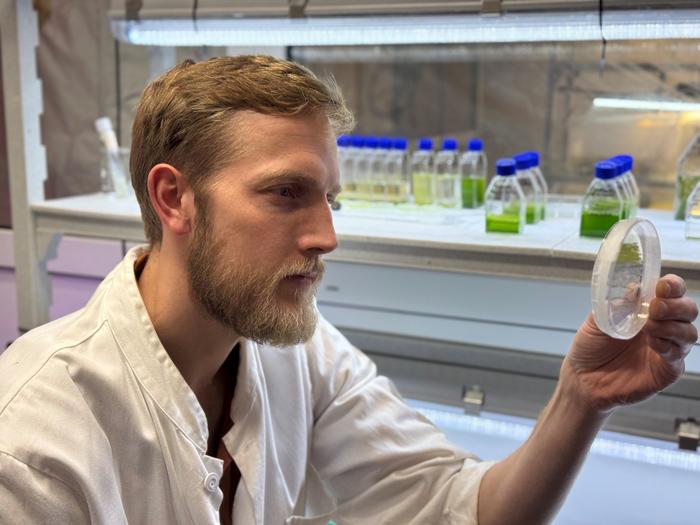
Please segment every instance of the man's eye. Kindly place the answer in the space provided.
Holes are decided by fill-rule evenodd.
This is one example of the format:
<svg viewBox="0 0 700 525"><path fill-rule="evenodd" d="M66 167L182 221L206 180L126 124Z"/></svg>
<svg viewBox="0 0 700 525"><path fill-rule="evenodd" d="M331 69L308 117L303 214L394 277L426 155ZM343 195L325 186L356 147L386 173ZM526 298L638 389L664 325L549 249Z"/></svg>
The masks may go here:
<svg viewBox="0 0 700 525"><path fill-rule="evenodd" d="M297 196L297 193L290 187L286 186L284 187L278 188L277 191L278 195L284 198L293 198Z"/></svg>

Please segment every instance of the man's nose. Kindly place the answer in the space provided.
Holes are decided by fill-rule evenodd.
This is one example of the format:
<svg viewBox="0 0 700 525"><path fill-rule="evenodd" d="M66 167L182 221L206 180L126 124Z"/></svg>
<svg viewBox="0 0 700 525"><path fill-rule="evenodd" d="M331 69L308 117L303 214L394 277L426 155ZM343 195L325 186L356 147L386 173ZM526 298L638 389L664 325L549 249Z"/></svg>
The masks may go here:
<svg viewBox="0 0 700 525"><path fill-rule="evenodd" d="M332 212L327 202L319 206L315 206L313 211L302 226L303 232L300 241L300 249L305 252L309 252L315 255L319 255L331 252L337 247L337 239L333 223Z"/></svg>

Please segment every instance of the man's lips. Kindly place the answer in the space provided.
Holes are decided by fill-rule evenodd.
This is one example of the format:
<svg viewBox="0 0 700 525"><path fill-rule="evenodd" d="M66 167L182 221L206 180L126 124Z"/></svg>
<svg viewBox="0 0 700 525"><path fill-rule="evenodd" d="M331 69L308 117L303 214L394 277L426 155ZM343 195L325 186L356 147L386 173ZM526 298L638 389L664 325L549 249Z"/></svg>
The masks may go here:
<svg viewBox="0 0 700 525"><path fill-rule="evenodd" d="M314 271L310 272L299 274L295 274L285 277L285 280L302 284L311 284L317 280L318 273Z"/></svg>

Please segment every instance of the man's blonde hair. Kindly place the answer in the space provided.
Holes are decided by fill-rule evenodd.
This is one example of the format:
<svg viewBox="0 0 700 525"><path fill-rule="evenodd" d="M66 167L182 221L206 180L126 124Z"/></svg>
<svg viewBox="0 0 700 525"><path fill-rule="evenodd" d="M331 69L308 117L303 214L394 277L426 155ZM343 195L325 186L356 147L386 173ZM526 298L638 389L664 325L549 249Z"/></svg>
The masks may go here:
<svg viewBox="0 0 700 525"><path fill-rule="evenodd" d="M327 117L334 132L338 134L351 130L354 124L353 115L346 106L341 92L333 79L322 81L306 68L298 64L268 56L245 55L233 57L220 57L198 63L188 60L168 71L148 84L144 90L137 108L132 130L130 165L132 182L141 210L146 235L151 244L158 243L162 240L162 226L148 196L147 177L152 167L159 163L168 163L184 173L196 193L201 195L207 178L230 163L235 153L235 138L231 137L231 127L235 113L244 109L272 115L293 115L321 113Z"/></svg>

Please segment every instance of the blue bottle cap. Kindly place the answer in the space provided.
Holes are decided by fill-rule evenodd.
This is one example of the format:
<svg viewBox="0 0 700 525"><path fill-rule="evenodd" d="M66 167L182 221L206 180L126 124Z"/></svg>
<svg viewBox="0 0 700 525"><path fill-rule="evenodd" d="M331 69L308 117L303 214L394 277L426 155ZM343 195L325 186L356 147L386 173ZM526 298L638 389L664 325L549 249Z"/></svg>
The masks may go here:
<svg viewBox="0 0 700 525"><path fill-rule="evenodd" d="M370 148L377 148L379 144L378 138L371 136L365 138L365 147Z"/></svg>
<svg viewBox="0 0 700 525"><path fill-rule="evenodd" d="M532 164L531 167L535 167L539 166L540 162L540 156L538 152L533 150L530 151L527 151L522 153L531 156L531 160Z"/></svg>
<svg viewBox="0 0 700 525"><path fill-rule="evenodd" d="M357 135L351 137L351 143L352 147L359 148L363 148L365 145L365 137Z"/></svg>
<svg viewBox="0 0 700 525"><path fill-rule="evenodd" d="M419 149L422 150L433 150L433 143L432 139L428 138L421 138L419 141Z"/></svg>
<svg viewBox="0 0 700 525"><path fill-rule="evenodd" d="M618 160L622 163L624 171L622 172L624 173L628 171L632 171L634 163L633 155L625 154L621 155L617 155L610 160L615 159L617 162Z"/></svg>
<svg viewBox="0 0 700 525"><path fill-rule="evenodd" d="M382 137L378 139L378 144L379 148L384 149L390 149L392 145L392 140L386 137Z"/></svg>
<svg viewBox="0 0 700 525"><path fill-rule="evenodd" d="M483 143L481 139L479 138L473 138L468 141L467 148L468 151L482 151L483 149Z"/></svg>
<svg viewBox="0 0 700 525"><path fill-rule="evenodd" d="M499 159L496 163L496 171L497 175L507 176L514 175L516 171L516 165L515 161L511 158L505 158L503 159Z"/></svg>
<svg viewBox="0 0 700 525"><path fill-rule="evenodd" d="M458 143L456 139L452 138L445 138L442 143L442 149L448 151L456 151L458 148Z"/></svg>
<svg viewBox="0 0 700 525"><path fill-rule="evenodd" d="M347 147L351 145L352 144L352 140L351 136L347 135L342 135L337 138L337 146L342 147Z"/></svg>
<svg viewBox="0 0 700 525"><path fill-rule="evenodd" d="M624 159L622 159L618 157L610 157L612 158L606 160L609 162L611 162L615 165L616 169L616 176L618 176L623 174L627 171L626 166L627 164Z"/></svg>
<svg viewBox="0 0 700 525"><path fill-rule="evenodd" d="M399 138L395 138L392 143L392 145L393 149L402 150L407 150L408 146L408 140L405 138L401 137Z"/></svg>
<svg viewBox="0 0 700 525"><path fill-rule="evenodd" d="M595 164L595 177L603 180L607 180L615 178L618 175L617 170L618 170L617 166L614 162L608 161L600 161Z"/></svg>
<svg viewBox="0 0 700 525"><path fill-rule="evenodd" d="M513 159L515 161L516 169L520 171L529 169L533 166L532 162L532 158L530 154L526 153L522 153L514 156Z"/></svg>

